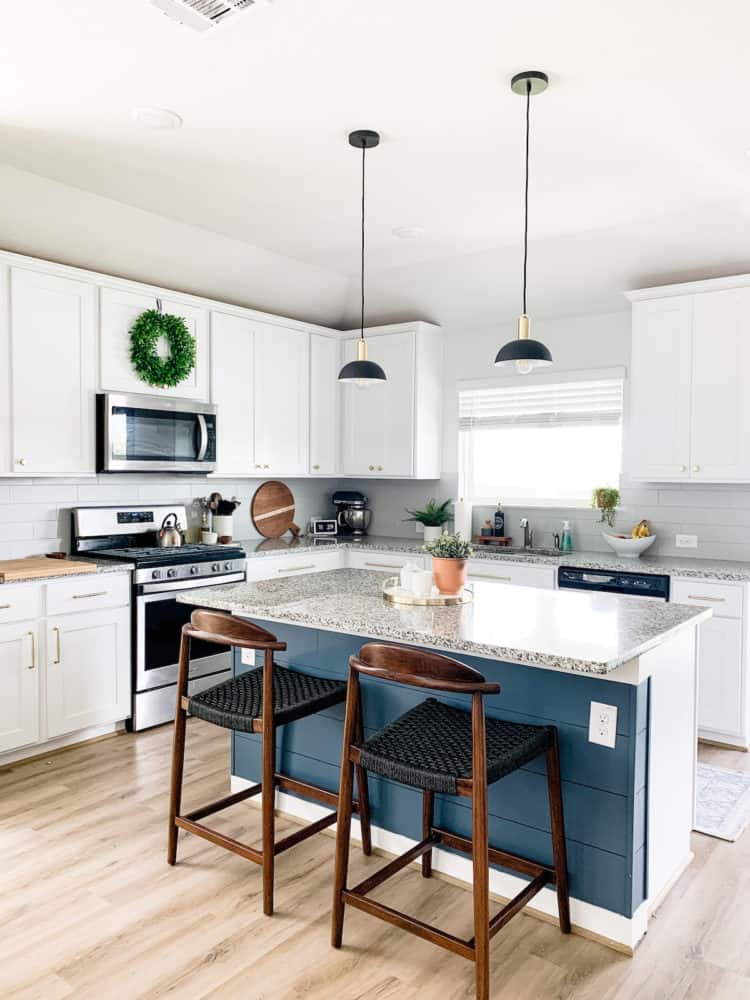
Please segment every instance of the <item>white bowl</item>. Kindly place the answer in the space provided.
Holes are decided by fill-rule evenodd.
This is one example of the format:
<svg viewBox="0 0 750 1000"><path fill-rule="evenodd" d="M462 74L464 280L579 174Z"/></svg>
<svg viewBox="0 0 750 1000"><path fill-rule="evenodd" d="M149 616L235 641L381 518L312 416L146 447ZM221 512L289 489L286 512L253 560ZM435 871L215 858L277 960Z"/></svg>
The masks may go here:
<svg viewBox="0 0 750 1000"><path fill-rule="evenodd" d="M654 534L644 538L621 537L602 531L602 537L618 555L624 558L629 558L636 559L652 545L656 537Z"/></svg>

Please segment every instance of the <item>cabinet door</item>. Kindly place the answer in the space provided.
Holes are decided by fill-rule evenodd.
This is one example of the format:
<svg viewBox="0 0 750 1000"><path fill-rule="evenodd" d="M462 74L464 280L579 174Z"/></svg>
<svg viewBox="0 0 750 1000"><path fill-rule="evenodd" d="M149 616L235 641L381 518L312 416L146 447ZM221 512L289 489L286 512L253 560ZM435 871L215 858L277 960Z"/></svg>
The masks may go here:
<svg viewBox="0 0 750 1000"><path fill-rule="evenodd" d="M165 395L206 401L208 397L208 315L206 310L165 297L161 301L163 312L183 317L189 331L196 339L196 365L186 379L173 388L159 388L142 381L133 368L130 359L130 332L137 317L144 311L157 308L157 297L148 294L104 287L101 291L101 328L100 332L101 386L103 390ZM170 352L165 340L157 345L157 352L163 357Z"/></svg>
<svg viewBox="0 0 750 1000"><path fill-rule="evenodd" d="M125 719L130 713L130 609L121 608L49 618L47 622L47 703L48 737L55 737L91 726Z"/></svg>
<svg viewBox="0 0 750 1000"><path fill-rule="evenodd" d="M750 479L750 342L750 287L695 295L694 300L693 326L692 407L691 436L691 478L720 482Z"/></svg>
<svg viewBox="0 0 750 1000"><path fill-rule="evenodd" d="M742 621L715 617L701 624L699 632L699 692L698 719L699 729L735 736L742 736Z"/></svg>
<svg viewBox="0 0 750 1000"><path fill-rule="evenodd" d="M0 753L39 741L39 688L38 633L34 621L0 628Z"/></svg>
<svg viewBox="0 0 750 1000"><path fill-rule="evenodd" d="M255 469L259 474L273 476L282 475L305 475L308 471L309 390L309 335L303 332L269 324L255 323L254 419L255 423Z"/></svg>
<svg viewBox="0 0 750 1000"><path fill-rule="evenodd" d="M630 376L629 427L628 451L633 478L649 481L689 479L690 473L690 415L693 297L687 296L633 303L632 354Z"/></svg>
<svg viewBox="0 0 750 1000"><path fill-rule="evenodd" d="M338 435L339 425L338 412L340 389L337 379L339 364L339 353L340 341L313 333L310 338L310 471L314 475L335 475L338 471Z"/></svg>
<svg viewBox="0 0 750 1000"><path fill-rule="evenodd" d="M12 471L34 473L91 473L95 472L94 399L96 380L95 287L85 282L19 268L11 268L12 437Z"/></svg>
<svg viewBox="0 0 750 1000"><path fill-rule="evenodd" d="M218 406L217 429L217 474L250 475L254 473L254 417L253 396L254 338L252 322L240 317L213 311L211 315L211 401Z"/></svg>
<svg viewBox="0 0 750 1000"><path fill-rule="evenodd" d="M343 473L347 475L389 477L411 477L413 472L414 432L415 334L409 331L373 337L368 341L369 357L385 369L387 382L365 388L347 384L343 385L342 456ZM357 351L357 339L345 341L345 361L355 360Z"/></svg>

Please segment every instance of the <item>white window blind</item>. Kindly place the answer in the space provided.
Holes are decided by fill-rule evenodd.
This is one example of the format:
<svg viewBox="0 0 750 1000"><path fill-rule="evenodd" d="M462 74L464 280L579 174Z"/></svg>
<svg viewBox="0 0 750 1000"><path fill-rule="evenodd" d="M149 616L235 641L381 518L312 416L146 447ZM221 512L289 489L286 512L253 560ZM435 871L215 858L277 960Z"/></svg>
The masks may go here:
<svg viewBox="0 0 750 1000"><path fill-rule="evenodd" d="M593 488L619 485L622 439L623 377L611 369L600 374L562 373L556 380L550 375L533 382L516 377L497 384L480 383L459 388L459 460L460 493L475 502L496 502L499 497L507 505L584 506L589 503Z"/></svg>
<svg viewBox="0 0 750 1000"><path fill-rule="evenodd" d="M623 379L609 379L534 385L519 382L512 386L462 390L459 394L459 428L465 430L474 427L491 428L513 425L542 426L572 426L598 424L620 424L622 417Z"/></svg>

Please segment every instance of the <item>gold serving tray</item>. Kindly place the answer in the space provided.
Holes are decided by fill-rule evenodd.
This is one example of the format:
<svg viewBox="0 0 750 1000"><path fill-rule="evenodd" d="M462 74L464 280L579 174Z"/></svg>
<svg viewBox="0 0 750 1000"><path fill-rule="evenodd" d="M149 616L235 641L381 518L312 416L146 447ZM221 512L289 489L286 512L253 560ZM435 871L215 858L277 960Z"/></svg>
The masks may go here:
<svg viewBox="0 0 750 1000"><path fill-rule="evenodd" d="M469 586L463 588L461 592L453 595L440 595L425 597L415 596L401 590L399 577L394 576L386 579L382 588L383 597L387 602L407 606L442 607L464 605L473 601L473 589Z"/></svg>

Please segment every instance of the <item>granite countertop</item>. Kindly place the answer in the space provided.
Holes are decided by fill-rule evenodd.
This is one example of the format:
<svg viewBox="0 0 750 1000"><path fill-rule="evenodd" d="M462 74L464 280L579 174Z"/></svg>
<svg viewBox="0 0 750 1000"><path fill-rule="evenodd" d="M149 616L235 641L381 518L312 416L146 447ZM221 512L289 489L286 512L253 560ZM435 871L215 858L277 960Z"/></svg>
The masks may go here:
<svg viewBox="0 0 750 1000"><path fill-rule="evenodd" d="M493 583L475 583L473 603L459 607L407 607L385 603L381 590L386 574L360 569L337 569L313 574L180 592L177 601L223 610L257 620L282 622L326 630L562 670L603 675L662 643L674 633L711 617L710 609L609 595L506 586L500 591Z"/></svg>
<svg viewBox="0 0 750 1000"><path fill-rule="evenodd" d="M626 559L604 552L577 552L549 555L512 549L504 550L475 545L475 559L555 566L561 565L591 569L615 570L742 582L750 581L750 563L737 561L671 557L645 556L638 559ZM331 548L421 554L423 542L419 539L398 538L381 536L367 536L354 541L350 536L334 540L316 540L308 535L296 540L272 539L259 541L253 540L241 542L250 558L278 555L288 552L321 551Z"/></svg>
<svg viewBox="0 0 750 1000"><path fill-rule="evenodd" d="M64 560L48 560L53 568L56 561L71 561L87 563L93 563L96 567L96 574L84 572L68 573L53 573L49 576L21 578L8 581L8 584L25 583L41 583L56 579L71 578L79 576L96 575L129 572L135 568L133 563L125 562L100 560L84 556L66 556ZM6 585L0 580L0 587Z"/></svg>

